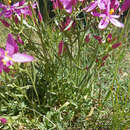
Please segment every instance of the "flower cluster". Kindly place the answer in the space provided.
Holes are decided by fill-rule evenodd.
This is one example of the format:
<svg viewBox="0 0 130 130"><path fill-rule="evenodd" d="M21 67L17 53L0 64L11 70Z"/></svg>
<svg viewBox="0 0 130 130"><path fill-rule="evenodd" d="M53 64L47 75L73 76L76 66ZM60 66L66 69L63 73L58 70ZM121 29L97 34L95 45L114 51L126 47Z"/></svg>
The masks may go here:
<svg viewBox="0 0 130 130"><path fill-rule="evenodd" d="M53 7L54 9L58 8L60 9L64 9L67 11L65 12L72 13L73 7L76 6L76 5L78 1L82 2L85 0L51 0L53 3Z"/></svg>
<svg viewBox="0 0 130 130"><path fill-rule="evenodd" d="M115 13L117 10L120 4L118 0L96 0L96 1L89 3L91 4L83 9L84 10L87 12L92 12L90 13L94 16L97 16L101 18L102 18L98 26L99 29L103 29L106 28L110 21L113 25L114 25L118 27L123 27L125 26L116 19L120 17L120 15L116 15ZM101 13L98 12L96 8L97 7L99 8Z"/></svg>
<svg viewBox="0 0 130 130"><path fill-rule="evenodd" d="M2 9L1 13L0 11L0 16L4 16L4 17L8 18L12 17L13 14L16 14L20 16L23 14L24 16L28 15L32 15L32 13L29 7L25 2L25 0L23 0L21 1L16 3L12 5L5 5L1 3L0 4L0 9ZM34 3L33 8L35 8L36 4L35 5Z"/></svg>
<svg viewBox="0 0 130 130"><path fill-rule="evenodd" d="M0 18L1 16L0 21L5 27L10 27L11 24L6 21L8 20L3 19L2 16L5 18L11 19L12 18L13 18L15 23L18 24L19 20L18 17L22 15L22 17L23 15L25 19L27 15L28 16L32 16L32 12L28 3L23 0L14 4L11 4L11 0L10 0L8 4L6 5L5 5L2 3L0 3ZM31 5L33 7L31 8L36 8L36 4L35 2Z"/></svg>
<svg viewBox="0 0 130 130"><path fill-rule="evenodd" d="M79 4L83 6L79 6L81 10L80 9L81 13L83 11L87 13L90 12L94 16L101 18L101 20L98 26L99 29L105 29L108 25L110 22L114 25L118 27L124 27L124 24L121 23L116 19L120 17L120 15L117 15L117 11L120 14L119 10L120 2L117 0L95 0L85 7L85 0L51 0L53 3L54 10L58 8L64 10L68 13L71 14L72 12L77 10L76 6ZM21 62L19 63L29 62L33 60L33 57L28 55L24 53L19 53L18 51L19 49L17 43L19 43L24 44L19 34L16 40L14 39L12 34L8 34L8 37L5 50L1 48L0 49L0 74L4 69L4 71L9 72L9 66L13 65L15 61L16 62ZM0 3L0 17L3 16L3 17L11 19L13 15L14 23L18 24L18 20L17 16L21 16L21 15L25 16L35 14L30 8L29 4L23 0L21 1L16 3L12 5L11 4L7 5ZM59 26L62 32L67 31L68 31L72 28L76 28L76 23L77 25L75 18L77 17L77 13L74 18L70 16L67 15L64 20ZM58 55L61 56L66 49L64 45L64 41L62 39L59 44L59 48ZM128 0L125 0L121 8L122 12L129 8L130 5ZM102 42L102 38L101 36L93 35L93 36L99 43L100 45ZM10 25L7 21L1 18L0 19L0 23L1 22L7 27L11 26ZM38 15L39 21L42 25L42 16L40 12L38 10ZM90 40L90 34L87 34L85 38L85 41L87 44ZM121 45L120 41L119 43L112 45L113 49ZM112 38L112 37L111 33L108 37L108 42L111 42ZM34 3L31 9L36 7L37 3ZM37 29L40 30L40 28Z"/></svg>
<svg viewBox="0 0 130 130"><path fill-rule="evenodd" d="M102 18L98 26L99 29L103 29L107 27L107 26L110 22L114 25L118 27L124 27L124 24L120 23L117 19L121 16L119 15L117 15L116 12L119 12L119 6L120 4L118 0L95 0L95 1L90 3L90 5L89 5L84 8L83 7L83 11L88 12L92 12L90 13L94 16L98 16L96 17ZM50 0L54 3L53 4L54 9L58 8L61 9L65 9L66 12L71 13L72 13L73 9L74 9L78 2L78 1L83 2L85 1L83 0ZM121 11L123 11L129 8L130 6L130 2L129 0L125 0L125 1L122 6L121 9Z"/></svg>

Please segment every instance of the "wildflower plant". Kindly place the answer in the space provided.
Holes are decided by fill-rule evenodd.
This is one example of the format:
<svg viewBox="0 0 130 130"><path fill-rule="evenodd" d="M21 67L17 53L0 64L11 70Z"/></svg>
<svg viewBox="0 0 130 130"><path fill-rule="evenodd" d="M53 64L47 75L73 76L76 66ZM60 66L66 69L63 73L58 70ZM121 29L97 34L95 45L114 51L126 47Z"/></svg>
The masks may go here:
<svg viewBox="0 0 130 130"><path fill-rule="evenodd" d="M9 111L5 110L9 115L8 120L9 124L8 127L17 128L22 122L28 129L32 129L36 128L41 129L59 129L78 128L82 129L95 128L119 128L126 128L128 123L120 125L121 122L128 121L122 116L126 117L127 113L123 111L127 106L128 95L122 87L118 83L118 69L121 58L120 57L125 47L125 42L122 36L126 35L128 23L127 19L123 24L117 20L120 16L120 3L118 0L96 0L93 2L89 2L85 0L51 0L53 7L54 18L43 19L50 14L41 14L38 1L28 1L22 0L22 1L7 5L0 3L0 21L9 31L5 49L0 48L0 65L1 79L5 81L0 84L7 87L2 87L0 94L3 95L3 91L7 91L1 100L1 107L4 107L4 103L9 100L8 104L14 104ZM119 106L120 102L117 98L121 95L121 90L126 100L122 97L123 109ZM117 115L120 117L120 123L116 124L116 121L119 121ZM121 8L121 10L124 10L125 2ZM1 110L0 115L5 112ZM14 116L18 121L14 120ZM24 63L22 64L14 64L17 63ZM24 62L31 62L28 64ZM46 7L48 5L44 3Z"/></svg>

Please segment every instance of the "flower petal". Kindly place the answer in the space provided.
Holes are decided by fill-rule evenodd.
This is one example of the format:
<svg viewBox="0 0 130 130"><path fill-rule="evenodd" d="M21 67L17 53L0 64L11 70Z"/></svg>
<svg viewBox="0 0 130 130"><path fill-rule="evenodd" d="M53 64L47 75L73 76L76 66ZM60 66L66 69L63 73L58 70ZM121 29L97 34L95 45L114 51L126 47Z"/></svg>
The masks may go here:
<svg viewBox="0 0 130 130"><path fill-rule="evenodd" d="M0 75L2 73L3 67L3 62L0 61Z"/></svg>
<svg viewBox="0 0 130 130"><path fill-rule="evenodd" d="M8 38L6 44L6 52L7 50L9 55L13 55L13 54L18 52L18 46L15 40L16 39L14 39L12 34L8 34Z"/></svg>
<svg viewBox="0 0 130 130"><path fill-rule="evenodd" d="M33 61L35 59L33 57L24 53L17 53L13 55L12 58L13 61L16 62L22 63L29 62Z"/></svg>
<svg viewBox="0 0 130 130"><path fill-rule="evenodd" d="M105 2L102 0L98 0L98 7L103 10L107 7L105 7Z"/></svg>
<svg viewBox="0 0 130 130"><path fill-rule="evenodd" d="M99 14L98 16L104 18L102 17L106 17L106 14Z"/></svg>
<svg viewBox="0 0 130 130"><path fill-rule="evenodd" d="M117 20L113 18L110 18L110 22L116 26L118 27L122 27L123 29L124 26L125 25L121 23Z"/></svg>
<svg viewBox="0 0 130 130"><path fill-rule="evenodd" d="M99 12L98 13L96 9L95 9L90 13L94 16L96 16L100 17L101 15ZM103 14L104 17L107 15Z"/></svg>
<svg viewBox="0 0 130 130"><path fill-rule="evenodd" d="M112 18L119 18L121 16L119 15L111 15Z"/></svg>
<svg viewBox="0 0 130 130"><path fill-rule="evenodd" d="M4 49L0 48L0 58L3 57L4 57L5 53Z"/></svg>
<svg viewBox="0 0 130 130"><path fill-rule="evenodd" d="M75 4L70 0L60 0L60 1L62 4L64 8L68 13L72 13L72 6Z"/></svg>
<svg viewBox="0 0 130 130"><path fill-rule="evenodd" d="M98 26L99 29L102 29L106 28L109 23L109 19L103 18L100 22Z"/></svg>
<svg viewBox="0 0 130 130"><path fill-rule="evenodd" d="M96 0L95 2L91 2L90 5L82 9L85 10L87 12L89 12L93 10L95 8L97 8L95 7L99 4L98 3Z"/></svg>
<svg viewBox="0 0 130 130"><path fill-rule="evenodd" d="M117 10L120 4L121 3L117 0L111 0L110 8L116 10Z"/></svg>

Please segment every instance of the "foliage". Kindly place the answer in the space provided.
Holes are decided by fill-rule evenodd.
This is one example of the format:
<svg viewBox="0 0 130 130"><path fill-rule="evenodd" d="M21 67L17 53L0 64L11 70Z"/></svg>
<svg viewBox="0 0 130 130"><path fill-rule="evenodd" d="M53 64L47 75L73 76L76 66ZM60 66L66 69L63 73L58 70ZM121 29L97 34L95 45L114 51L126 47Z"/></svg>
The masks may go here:
<svg viewBox="0 0 130 130"><path fill-rule="evenodd" d="M28 52L29 54L34 56L35 60L32 63L18 64L11 65L9 74L3 71L0 76L0 83L1 87L0 92L0 115L8 120L6 124L0 124L0 128L5 129L18 129L22 128L43 130L46 129L118 129L127 129L128 127L129 102L128 104L130 84L127 75L128 69L124 60L126 52L129 47L128 42L129 38L128 26L129 28L129 12L128 12L124 22L125 27L123 29L117 28L110 24L105 30L99 30L97 26L99 19L94 17L89 13L80 10L82 3L78 2L75 10L70 14L67 13L65 9L58 9L54 10L56 16L50 19L48 14L42 15L48 19L46 20L41 20L37 14L35 8L33 8L31 3L28 3L29 9L31 9L32 15L26 15L25 20L23 15L18 16L18 24L15 20L13 13L11 19L2 18L10 24L8 31L13 34L14 38L17 40L18 34L24 42L25 45L18 43L20 52ZM90 34L89 41L85 40L89 33ZM112 38L108 39L108 34L112 34ZM119 46L113 47L116 43L121 43Z"/></svg>

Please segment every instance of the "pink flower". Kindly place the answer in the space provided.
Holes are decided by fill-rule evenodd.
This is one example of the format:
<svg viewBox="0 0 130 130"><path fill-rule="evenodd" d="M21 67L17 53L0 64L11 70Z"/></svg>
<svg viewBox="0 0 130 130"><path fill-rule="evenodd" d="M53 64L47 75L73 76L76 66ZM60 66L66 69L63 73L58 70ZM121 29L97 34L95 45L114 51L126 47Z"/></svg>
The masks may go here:
<svg viewBox="0 0 130 130"><path fill-rule="evenodd" d="M114 49L120 46L121 46L121 42L117 43L116 43L112 45L113 50Z"/></svg>
<svg viewBox="0 0 130 130"><path fill-rule="evenodd" d="M4 118L0 118L0 120L2 124L6 124L7 122L8 121Z"/></svg>
<svg viewBox="0 0 130 130"><path fill-rule="evenodd" d="M117 15L113 15L114 11L113 7L111 10L110 7L110 3L111 5L110 0L108 0L107 7L108 8L106 8L104 13L99 15L99 17L103 17L102 18L98 26L99 29L102 29L106 28L110 21L113 25L114 25L118 27L124 27L124 24L121 23L117 20L115 20L121 16Z"/></svg>
<svg viewBox="0 0 130 130"><path fill-rule="evenodd" d="M15 61L16 62L22 63L29 62L30 62L34 60L34 59L33 57L28 55L24 53L19 53L18 50L18 46L15 40L12 35L13 34L8 34L8 38L6 44L6 48L5 50L1 48L0 49L0 73L1 73L3 69L5 72L9 72L9 66L13 65Z"/></svg>
<svg viewBox="0 0 130 130"><path fill-rule="evenodd" d="M63 8L67 11L65 12L72 13L72 9L74 5L75 6L77 4L77 0L52 0L54 9L59 8L59 9L63 9Z"/></svg>
<svg viewBox="0 0 130 130"><path fill-rule="evenodd" d="M0 16L4 15L4 17L9 18L14 14L18 14L20 17L22 13L24 16L29 15L30 15L31 17L32 13L28 5L26 5L25 0L23 0L21 1L16 3L12 5L5 5L1 3L0 4L0 8L2 9L0 13ZM35 2L32 6L34 9L36 6Z"/></svg>

